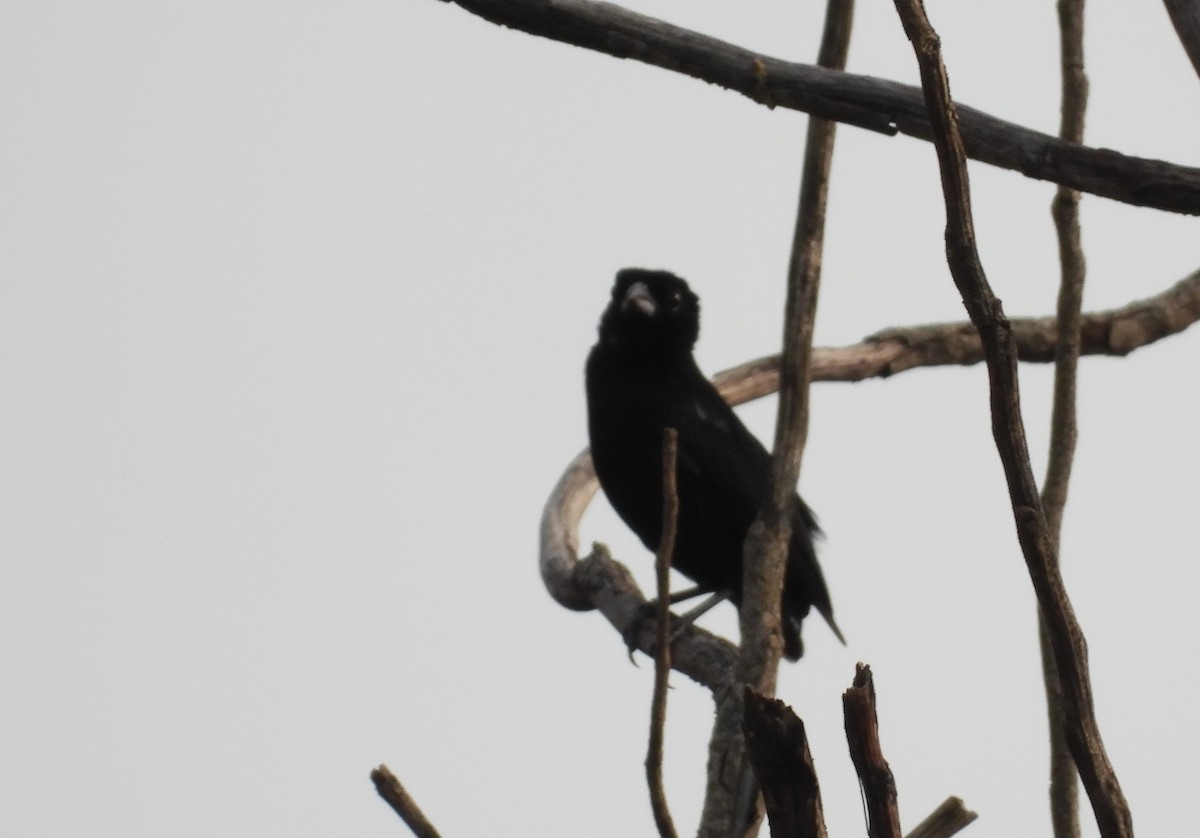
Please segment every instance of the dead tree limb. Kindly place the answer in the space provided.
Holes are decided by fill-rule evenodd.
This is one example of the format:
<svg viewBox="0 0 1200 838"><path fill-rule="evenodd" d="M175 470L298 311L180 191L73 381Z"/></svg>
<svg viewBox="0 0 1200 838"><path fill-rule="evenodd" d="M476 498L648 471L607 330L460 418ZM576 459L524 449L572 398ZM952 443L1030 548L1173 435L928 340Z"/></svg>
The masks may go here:
<svg viewBox="0 0 1200 838"><path fill-rule="evenodd" d="M960 798L952 796L942 803L938 808L907 834L905 838L950 838L978 818L976 813L967 809Z"/></svg>
<svg viewBox="0 0 1200 838"><path fill-rule="evenodd" d="M820 280L826 210L836 122L813 117L808 125L791 256L789 263L781 359L783 373L772 459L771 485L743 546L743 594L739 614L741 637L738 680L765 695L773 695L783 646L781 631L781 597L788 558L795 494L807 429L812 340ZM724 752L718 764L741 763L731 819L736 829L753 836L763 812L751 767L744 757L744 746L739 721L743 714L733 705L717 732ZM845 66L854 7L853 0L828 0L817 64L838 70ZM728 835L725 788L708 784L714 796L706 798L700 835Z"/></svg>
<svg viewBox="0 0 1200 838"><path fill-rule="evenodd" d="M397 778L386 766L382 764L371 771L370 775L378 793L401 818L417 838L440 838L439 834Z"/></svg>
<svg viewBox="0 0 1200 838"><path fill-rule="evenodd" d="M891 328L875 333L854 345L813 349L812 380L853 382L874 378L886 378L915 368L951 365L973 365L984 361L984 349L977 330L971 322L962 322ZM1200 320L1200 269L1159 294L1117 308L1083 315L1080 327L1081 355L1121 356L1182 331ZM714 376L714 381L730 403L739 404L775 392L778 386L779 356L755 359ZM1057 342L1057 318L1015 318L1009 322L1018 357L1022 362L1047 363L1055 361Z"/></svg>
<svg viewBox="0 0 1200 838"><path fill-rule="evenodd" d="M895 781L889 765L883 755L879 735L873 679L869 666L859 663L851 686L843 695L844 720L850 755L861 783L868 816L868 833L871 838L901 838L901 834Z"/></svg>
<svg viewBox="0 0 1200 838"><path fill-rule="evenodd" d="M771 834L775 838L825 838L826 834L817 775L802 720L783 702L766 696L747 686L743 694L743 719L742 724L749 761L762 791Z"/></svg>
<svg viewBox="0 0 1200 838"><path fill-rule="evenodd" d="M989 372L994 436L1007 479L1019 539L1040 606L1046 619L1063 690L1067 739L1104 838L1132 838L1132 823L1127 803L1107 756L1095 717L1085 641L1059 573L1054 541L1050 533L1031 467L1019 402L1017 375L1018 358L1009 323L986 278L975 245L966 162L937 35L928 22L920 0L895 0L896 8L916 54L935 135L947 215L946 244L949 268L971 319L979 331Z"/></svg>
<svg viewBox="0 0 1200 838"><path fill-rule="evenodd" d="M808 127L793 244L789 264L780 367L781 382L773 450L771 490L747 539L741 628L742 632L743 681L766 695L774 695L775 677L781 650L779 608L798 478L807 434L813 334L819 293L826 213L836 122L813 118ZM840 69L845 66L854 7L853 0L829 0L818 61L819 66Z"/></svg>
<svg viewBox="0 0 1200 838"><path fill-rule="evenodd" d="M493 23L622 58L630 58L733 90L769 107L782 107L888 134L901 133L927 141L933 133L920 89L908 85L777 59L607 3L588 0L452 0L455 4ZM1193 215L1200 214L1200 169L1125 155L1112 150L1076 146L1049 135L1010 123L963 105L959 109L966 151L972 159L1125 203Z"/></svg>

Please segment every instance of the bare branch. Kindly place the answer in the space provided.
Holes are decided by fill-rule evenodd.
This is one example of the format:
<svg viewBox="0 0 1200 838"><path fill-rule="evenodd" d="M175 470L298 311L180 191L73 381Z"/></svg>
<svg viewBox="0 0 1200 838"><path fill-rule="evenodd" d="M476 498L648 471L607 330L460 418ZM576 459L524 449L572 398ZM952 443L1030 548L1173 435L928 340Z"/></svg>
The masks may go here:
<svg viewBox="0 0 1200 838"><path fill-rule="evenodd" d="M662 514L662 534L656 556L657 600L655 671L648 750L645 764L653 814L660 835L664 838L674 838L676 833L667 802L662 776L663 746L669 676L671 665L669 575L675 547L679 508L676 482L678 435L674 428L666 428L663 435L662 478L663 509Z"/></svg>
<svg viewBox="0 0 1200 838"><path fill-rule="evenodd" d="M763 794L771 835L775 838L825 838L826 834L818 781L803 722L788 706L779 700L767 697L747 686L743 693L744 712L742 725L749 759Z"/></svg>
<svg viewBox="0 0 1200 838"><path fill-rule="evenodd" d="M733 90L769 107L782 107L888 134L901 133L927 141L933 136L920 89L908 85L777 59L607 3L584 0L453 0L457 5L494 23L623 58L631 58ZM966 150L972 159L1126 203L1186 214L1200 214L1200 169L1120 154L1111 150L1080 147L961 105L959 110Z"/></svg>
<svg viewBox="0 0 1200 838"><path fill-rule="evenodd" d="M381 765L371 771L370 775L378 793L393 809L401 818L417 838L440 838L439 833L428 820L400 782L385 765Z"/></svg>
<svg viewBox="0 0 1200 838"><path fill-rule="evenodd" d="M1192 64L1198 74L1200 74L1200 4L1193 0L1164 0L1165 4L1173 25Z"/></svg>
<svg viewBox="0 0 1200 838"><path fill-rule="evenodd" d="M836 123L814 117L808 127L796 223L788 274L788 292L785 306L780 395L774 441L771 490L747 539L743 602L741 612L743 681L767 695L773 695L780 654L780 605L795 493L807 433L809 384L811 379L812 341L819 291L828 190ZM853 13L853 0L829 0L818 61L822 66L840 69L845 65Z"/></svg>
<svg viewBox="0 0 1200 838"><path fill-rule="evenodd" d="M813 349L812 380L854 382L872 378L886 378L915 368L948 365L975 365L985 359L978 331L970 322L963 322L888 328L872 335L855 345ZM1200 269L1158 295L1129 303L1122 307L1083 315L1081 325L1081 355L1122 356L1186 329L1200 319ZM773 393L778 388L780 357L767 355L717 374L713 380L730 403L739 404ZM1014 318L1009 324L1020 361L1046 364L1055 360L1057 341L1057 322L1055 318Z"/></svg>
<svg viewBox="0 0 1200 838"><path fill-rule="evenodd" d="M1059 574L1054 540L1047 525L1030 464L1020 409L1017 376L1017 354L1009 323L984 274L975 245L966 162L937 36L929 23L919 0L895 0L897 9L916 54L935 135L947 215L946 244L949 267L971 319L979 331L989 371L994 436L1007 479L1020 542L1041 609L1046 619L1063 688L1067 740L1092 803L1103 838L1132 838L1130 811L1106 753L1095 718L1084 638Z"/></svg>
<svg viewBox="0 0 1200 838"><path fill-rule="evenodd" d="M807 428L812 337L818 294L829 177L836 123L813 117L808 126L789 274L784 320L782 361L784 376L780 396L772 462L772 486L743 544L743 586L739 615L741 639L737 680L766 695L773 695L783 646L781 631L781 600L788 555L795 490ZM719 759L709 761L711 774L701 822L701 834L728 834L729 806L732 802L732 825L746 836L755 834L762 816L762 805L749 761L741 757L745 749L737 706L731 705L729 712L718 717L725 725L715 730L713 744L722 751ZM854 6L853 0L829 0L818 58L819 65L839 69L845 66ZM738 779L733 800L715 774L729 765L737 766Z"/></svg>
<svg viewBox="0 0 1200 838"><path fill-rule="evenodd" d="M844 720L850 754L861 784L867 808L870 838L901 838L895 779L883 755L879 735L872 674L869 666L859 662L852 685L843 695Z"/></svg>
<svg viewBox="0 0 1200 838"><path fill-rule="evenodd" d="M906 838L950 838L978 818L976 813L965 808L962 800L957 797L950 797L911 831L907 834Z"/></svg>
<svg viewBox="0 0 1200 838"><path fill-rule="evenodd" d="M569 583L605 617L621 636L631 638L636 648L649 656L653 656L656 643L657 627L640 618L640 609L646 601L628 569L611 557L604 545L596 544L590 554L574 566ZM733 688L737 651L732 643L692 624L672 640L672 669L713 690Z"/></svg>
<svg viewBox="0 0 1200 838"><path fill-rule="evenodd" d="M1061 279L1057 308L1058 315L1054 390L1048 465L1041 496L1050 535L1056 545L1056 556L1061 554L1061 528L1076 445L1077 431L1076 392L1078 362L1081 348L1081 309L1086 270L1079 221L1079 192L1059 186L1051 207L1059 246ZM1062 691L1047 622L1039 610L1038 619L1040 651L1046 695L1050 754L1050 809L1055 838L1078 838L1080 832L1076 770L1066 739ZM1062 89L1061 139L1082 144L1089 84L1084 69L1083 36L1084 0L1058 0Z"/></svg>

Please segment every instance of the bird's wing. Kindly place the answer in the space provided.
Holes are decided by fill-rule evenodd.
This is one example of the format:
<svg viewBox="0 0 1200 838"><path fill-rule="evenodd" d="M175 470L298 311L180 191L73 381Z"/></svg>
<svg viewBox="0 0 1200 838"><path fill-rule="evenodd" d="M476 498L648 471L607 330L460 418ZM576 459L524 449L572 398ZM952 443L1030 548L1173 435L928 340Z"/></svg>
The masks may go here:
<svg viewBox="0 0 1200 838"><path fill-rule="evenodd" d="M755 436L749 431L707 379L697 372L687 383L681 398L675 399L672 420L679 435L678 469L681 482L692 481L695 489L703 491L728 514L747 519L743 527L756 514L766 489L770 473L770 455Z"/></svg>
<svg viewBox="0 0 1200 838"><path fill-rule="evenodd" d="M743 531L758 513L768 486L772 458L759 440L750 432L707 379L701 379L705 386L692 385L686 398L678 399L674 419L679 436L678 476L681 496L701 497L705 514L732 517L740 522ZM815 516L797 494L792 515L793 532L789 554L789 577L803 588L800 598L813 605L841 640L842 635L833 617L829 594L811 540L821 534Z"/></svg>

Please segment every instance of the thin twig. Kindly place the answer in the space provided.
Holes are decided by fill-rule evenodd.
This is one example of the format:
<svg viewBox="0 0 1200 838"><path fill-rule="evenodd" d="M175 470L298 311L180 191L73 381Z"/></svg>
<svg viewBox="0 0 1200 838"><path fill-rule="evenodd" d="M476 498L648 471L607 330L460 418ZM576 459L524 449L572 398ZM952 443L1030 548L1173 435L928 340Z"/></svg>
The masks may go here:
<svg viewBox="0 0 1200 838"><path fill-rule="evenodd" d="M665 428L663 436L662 476L662 532L656 556L656 576L657 580L655 672L648 751L645 764L652 808L659 834L665 838L674 838L676 834L665 793L662 773L664 736L669 676L671 668L671 642L669 574L675 545L679 508L676 480L678 436L675 428Z"/></svg>
<svg viewBox="0 0 1200 838"><path fill-rule="evenodd" d="M401 818L417 838L440 838L439 833L428 820L400 782L386 765L382 764L371 771L370 776L379 794Z"/></svg>
<svg viewBox="0 0 1200 838"><path fill-rule="evenodd" d="M844 721L850 755L860 781L868 812L868 833L871 838L901 838L895 779L882 752L879 736L873 679L869 665L858 663L852 685L843 695Z"/></svg>
<svg viewBox="0 0 1200 838"><path fill-rule="evenodd" d="M1061 555L1061 531L1077 437L1076 385L1081 343L1081 308L1086 270L1079 221L1079 192L1060 186L1051 205L1059 247L1061 280L1057 308L1057 330L1055 376L1048 463L1041 496L1050 535L1056 546L1056 556ZM1080 835L1077 772L1066 740L1062 690L1046 621L1039 608L1038 618L1040 650L1047 703L1048 732L1050 748L1050 809L1055 838L1076 838ZM1083 34L1084 0L1058 0L1062 97L1060 135L1067 142L1082 143L1089 82L1084 71Z"/></svg>
<svg viewBox="0 0 1200 838"><path fill-rule="evenodd" d="M920 0L895 0L896 7L916 54L934 131L947 214L946 243L949 268L971 319L979 330L989 371L993 432L1008 484L1019 539L1038 601L1046 618L1063 689L1067 739L1104 838L1132 838L1131 815L1113 768L1109 762L1095 717L1085 641L1058 570L1054 540L1049 531L1031 467L1019 402L1016 350L1009 323L984 274L975 245L966 162L937 36L928 22Z"/></svg>
<svg viewBox="0 0 1200 838"><path fill-rule="evenodd" d="M590 0L452 0L457 5L493 23L622 58L630 58L734 90L765 106L791 109L889 134L900 133L928 141L933 134L920 89L895 82L783 61L607 3ZM1195 215L1200 214L1200 169L1129 156L1107 149L1076 147L1043 133L1010 123L964 106L960 110L967 151L972 159L1130 204Z"/></svg>
<svg viewBox="0 0 1200 838"><path fill-rule="evenodd" d="M950 838L978 818L977 814L965 808L962 800L957 797L950 797L905 836L908 838Z"/></svg>

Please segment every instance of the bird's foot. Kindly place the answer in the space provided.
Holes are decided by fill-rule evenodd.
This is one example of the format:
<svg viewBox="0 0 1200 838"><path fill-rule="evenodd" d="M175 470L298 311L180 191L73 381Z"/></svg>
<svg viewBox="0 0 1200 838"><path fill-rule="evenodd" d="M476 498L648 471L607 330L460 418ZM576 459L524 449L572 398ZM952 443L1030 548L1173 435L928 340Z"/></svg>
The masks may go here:
<svg viewBox="0 0 1200 838"><path fill-rule="evenodd" d="M623 636L631 663L637 666L634 654L638 647L638 638L646 623L657 624L658 600L650 600L639 605L631 621L624 631Z"/></svg>

